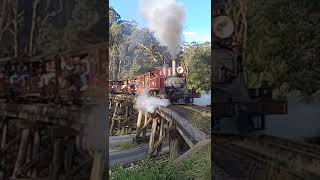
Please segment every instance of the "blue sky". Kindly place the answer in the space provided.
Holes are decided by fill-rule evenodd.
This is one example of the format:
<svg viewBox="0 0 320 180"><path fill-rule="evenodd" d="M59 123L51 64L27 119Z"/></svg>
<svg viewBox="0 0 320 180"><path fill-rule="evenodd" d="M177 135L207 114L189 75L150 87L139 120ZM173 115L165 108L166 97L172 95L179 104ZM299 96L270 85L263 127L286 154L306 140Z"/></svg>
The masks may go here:
<svg viewBox="0 0 320 180"><path fill-rule="evenodd" d="M176 0L184 5L186 11L186 15L184 29L183 37L185 41L190 42L194 41L199 42L211 41L211 0L198 0L200 1L192 0ZM140 28L143 27L147 27L146 22L142 18L139 13L139 0L109 0L109 6L111 6L121 15L121 19L128 20L135 20Z"/></svg>

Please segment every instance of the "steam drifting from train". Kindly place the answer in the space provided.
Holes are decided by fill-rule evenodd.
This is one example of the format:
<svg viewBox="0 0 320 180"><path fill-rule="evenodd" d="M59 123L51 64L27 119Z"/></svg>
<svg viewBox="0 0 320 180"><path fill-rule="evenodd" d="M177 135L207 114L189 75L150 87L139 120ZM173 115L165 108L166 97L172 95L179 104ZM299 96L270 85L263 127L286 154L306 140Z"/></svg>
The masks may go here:
<svg viewBox="0 0 320 180"><path fill-rule="evenodd" d="M162 99L154 97L148 96L149 90L146 89L145 91L140 94L139 95L136 100L136 107L137 109L145 111L150 113L154 113L154 111L157 107L162 106L169 106L170 103L168 99Z"/></svg>
<svg viewBox="0 0 320 180"><path fill-rule="evenodd" d="M201 97L199 98L194 98L194 102L193 104L200 106L204 106L211 105L211 91L210 91L207 93L203 91L201 91Z"/></svg>
<svg viewBox="0 0 320 180"><path fill-rule="evenodd" d="M161 44L167 47L172 57L175 58L179 51L179 46L181 42L181 38L185 16L185 11L184 7L176 2L176 0L140 0L140 11L142 16L148 23L150 30L155 33L156 38L158 38Z"/></svg>

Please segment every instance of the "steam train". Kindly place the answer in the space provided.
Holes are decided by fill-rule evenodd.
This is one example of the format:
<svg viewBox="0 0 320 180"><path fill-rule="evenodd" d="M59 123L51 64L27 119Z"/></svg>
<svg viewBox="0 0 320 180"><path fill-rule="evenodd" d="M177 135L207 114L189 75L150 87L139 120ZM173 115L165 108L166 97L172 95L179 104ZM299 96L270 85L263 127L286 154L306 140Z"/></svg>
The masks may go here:
<svg viewBox="0 0 320 180"><path fill-rule="evenodd" d="M98 44L92 45L80 49L61 51L57 53L37 56L31 58L27 57L20 57L0 60L0 98L9 101L21 101L25 102L32 101L32 102L36 101L57 102L61 103L66 102L77 102L91 100L100 97L105 91L103 82L106 82L106 63L107 54L106 51L107 43L102 43Z"/></svg>
<svg viewBox="0 0 320 180"><path fill-rule="evenodd" d="M176 71L175 66L175 61L173 61L173 67L169 67L166 63L162 67L158 67L146 73L123 80L119 81L109 81L109 92L116 94L122 93L135 95L143 92L148 88L150 95L159 97L169 99L171 103L176 104L184 104L193 103L193 98L197 98L200 97L200 94L196 92L194 88L188 91L187 85L186 78L183 74L183 67L181 66L178 67Z"/></svg>
<svg viewBox="0 0 320 180"><path fill-rule="evenodd" d="M247 87L244 76L244 70L242 61L241 42L237 42L237 38L235 38L235 31L237 29L233 20L227 14L225 10L224 1L217 1L214 10L215 14L213 20L214 20L213 27L214 36L213 45L213 82L214 100L213 105L214 113L214 128L213 133L218 134L235 134L239 135L255 133L265 129L266 115L283 114L287 114L287 103L286 99L273 99L272 94L272 90L265 81L260 88L250 89Z"/></svg>

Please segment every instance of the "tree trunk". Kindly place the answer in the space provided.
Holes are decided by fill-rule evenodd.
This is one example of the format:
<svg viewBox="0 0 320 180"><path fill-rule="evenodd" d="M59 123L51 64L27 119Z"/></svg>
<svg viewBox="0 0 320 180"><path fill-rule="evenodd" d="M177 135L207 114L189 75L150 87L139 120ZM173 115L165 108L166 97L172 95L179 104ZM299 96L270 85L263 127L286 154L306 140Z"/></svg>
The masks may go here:
<svg viewBox="0 0 320 180"><path fill-rule="evenodd" d="M7 6L7 0L3 0L2 7L0 14L0 30L1 34L0 37L0 41L2 38L2 34L4 30L4 26L3 26L5 18L6 18L6 11L5 13Z"/></svg>
<svg viewBox="0 0 320 180"><path fill-rule="evenodd" d="M13 30L14 42L14 57L18 57L19 53L19 49L18 34L19 33L18 30L18 0L13 0L12 7L14 19L13 17L14 32Z"/></svg>
<svg viewBox="0 0 320 180"><path fill-rule="evenodd" d="M34 33L36 21L37 13L36 15L37 11L37 7L39 3L39 0L35 0L33 1L32 14L32 22L30 34L29 47L28 55L31 56L33 55L33 47Z"/></svg>

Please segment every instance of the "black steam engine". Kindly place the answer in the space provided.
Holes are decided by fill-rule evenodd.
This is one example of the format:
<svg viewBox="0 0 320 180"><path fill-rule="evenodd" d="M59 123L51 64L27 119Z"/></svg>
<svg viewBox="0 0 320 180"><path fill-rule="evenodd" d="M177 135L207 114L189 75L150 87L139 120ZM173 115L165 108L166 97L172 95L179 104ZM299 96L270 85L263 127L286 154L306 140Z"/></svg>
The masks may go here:
<svg viewBox="0 0 320 180"><path fill-rule="evenodd" d="M272 98L272 90L266 83L262 83L261 87L256 89L248 89L244 78L243 57L242 51L243 47L239 38L235 38L235 32L238 29L231 17L227 15L224 8L223 1L217 2L216 3L214 11L216 13L213 18L213 29L214 33L213 50L213 83L214 100L213 98L214 110L213 114L214 118L214 128L213 133L222 134L245 134L265 129L265 119L266 115L277 114L287 114L287 104L286 100L276 100Z"/></svg>

